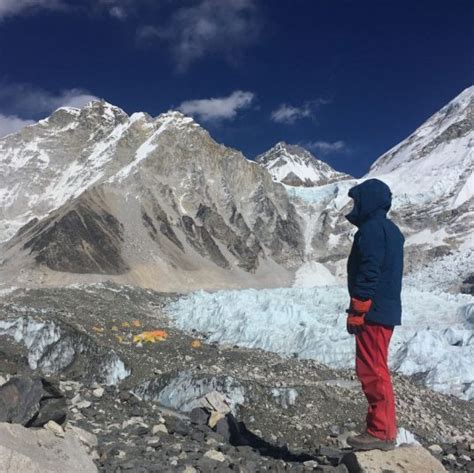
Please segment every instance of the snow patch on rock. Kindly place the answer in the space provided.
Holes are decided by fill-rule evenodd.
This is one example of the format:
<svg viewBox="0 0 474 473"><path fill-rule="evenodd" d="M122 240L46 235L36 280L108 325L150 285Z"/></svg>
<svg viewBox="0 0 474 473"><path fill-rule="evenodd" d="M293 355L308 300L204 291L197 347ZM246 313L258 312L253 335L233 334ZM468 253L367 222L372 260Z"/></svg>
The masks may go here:
<svg viewBox="0 0 474 473"><path fill-rule="evenodd" d="M288 409L288 407L294 405L298 396L298 392L293 388L273 388L271 391L273 397L284 409Z"/></svg>
<svg viewBox="0 0 474 473"><path fill-rule="evenodd" d="M421 445L419 441L418 441L413 433L408 430L404 428L399 428L397 433L396 442L396 446L398 447L402 445L416 445L420 446Z"/></svg>

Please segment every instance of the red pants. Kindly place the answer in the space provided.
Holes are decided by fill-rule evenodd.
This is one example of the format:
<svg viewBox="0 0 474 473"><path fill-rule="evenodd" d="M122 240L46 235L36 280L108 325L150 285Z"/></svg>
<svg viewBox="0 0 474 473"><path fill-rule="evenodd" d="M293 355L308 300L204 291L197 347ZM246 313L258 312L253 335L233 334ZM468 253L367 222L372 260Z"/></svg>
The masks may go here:
<svg viewBox="0 0 474 473"><path fill-rule="evenodd" d="M369 405L367 417L367 432L376 437L383 440L394 440L397 434L395 408L395 401L388 364L388 348L393 331L393 327L370 323L365 323L364 330L356 336L356 372Z"/></svg>

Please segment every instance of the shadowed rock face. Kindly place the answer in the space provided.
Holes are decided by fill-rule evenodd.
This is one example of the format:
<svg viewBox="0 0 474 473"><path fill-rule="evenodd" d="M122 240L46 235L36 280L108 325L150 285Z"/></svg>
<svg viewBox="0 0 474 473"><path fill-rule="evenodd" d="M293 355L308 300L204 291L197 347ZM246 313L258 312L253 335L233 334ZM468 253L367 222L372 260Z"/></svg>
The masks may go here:
<svg viewBox="0 0 474 473"><path fill-rule="evenodd" d="M254 271L258 265L258 257L262 249L255 237L251 239L251 232L241 215L234 206L230 221L236 228L237 232L225 223L224 219L214 210L207 206L201 205L197 213L196 217L202 221L205 232L211 240L213 237L221 241L225 242L227 248L239 261L238 265L248 271Z"/></svg>
<svg viewBox="0 0 474 473"><path fill-rule="evenodd" d="M144 206L142 208L142 217L143 223L148 230L151 238L158 242L158 234L162 234L178 247L181 251L185 251L183 245L174 231L165 212L156 200L153 199L150 214L148 214Z"/></svg>
<svg viewBox="0 0 474 473"><path fill-rule="evenodd" d="M201 256L209 258L212 261L217 265L225 269L229 268L229 263L226 259L205 227L197 226L192 218L188 216L183 216L182 220L187 240L191 245Z"/></svg>
<svg viewBox="0 0 474 473"><path fill-rule="evenodd" d="M102 209L96 210L80 203L76 208L69 211L59 219L52 219L39 225L31 230L33 236L25 243L24 248L29 249L35 254L35 259L39 264L44 264L53 270L80 273L123 274L128 268L121 255L121 243L123 239L122 226L114 216Z"/></svg>

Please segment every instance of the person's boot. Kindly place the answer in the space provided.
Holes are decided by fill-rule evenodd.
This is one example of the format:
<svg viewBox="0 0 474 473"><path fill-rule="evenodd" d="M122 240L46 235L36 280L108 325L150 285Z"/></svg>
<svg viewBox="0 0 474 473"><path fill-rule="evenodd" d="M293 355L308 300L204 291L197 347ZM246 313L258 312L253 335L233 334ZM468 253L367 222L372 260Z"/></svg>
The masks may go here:
<svg viewBox="0 0 474 473"><path fill-rule="evenodd" d="M347 439L347 443L356 450L372 450L376 449L386 451L391 450L395 448L396 444L394 440L383 440L373 436L367 432L361 434Z"/></svg>

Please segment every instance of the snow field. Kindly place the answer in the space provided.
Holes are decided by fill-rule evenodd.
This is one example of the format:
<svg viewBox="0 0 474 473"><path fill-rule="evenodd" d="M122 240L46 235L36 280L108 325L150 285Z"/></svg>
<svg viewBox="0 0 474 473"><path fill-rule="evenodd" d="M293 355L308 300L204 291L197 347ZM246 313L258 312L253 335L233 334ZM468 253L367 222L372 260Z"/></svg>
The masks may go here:
<svg viewBox="0 0 474 473"><path fill-rule="evenodd" d="M351 368L354 364L354 339L346 332L345 325L348 298L347 291L342 285L310 288L289 288L254 290L228 290L211 293L199 291L190 294L169 305L166 311L181 329L188 331L195 329L208 334L208 341L226 342L252 348L260 348L287 356L315 359L334 368ZM427 386L444 393L455 395L465 399L474 399L474 297L467 295L425 292L407 286L403 292L403 326L395 329L390 352L390 365L395 371L408 375L425 373Z"/></svg>
<svg viewBox="0 0 474 473"><path fill-rule="evenodd" d="M308 288L322 286L327 286L336 285L337 283L335 276L322 264L314 261L308 261L301 266L296 272L293 287L300 288Z"/></svg>

